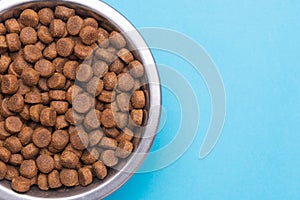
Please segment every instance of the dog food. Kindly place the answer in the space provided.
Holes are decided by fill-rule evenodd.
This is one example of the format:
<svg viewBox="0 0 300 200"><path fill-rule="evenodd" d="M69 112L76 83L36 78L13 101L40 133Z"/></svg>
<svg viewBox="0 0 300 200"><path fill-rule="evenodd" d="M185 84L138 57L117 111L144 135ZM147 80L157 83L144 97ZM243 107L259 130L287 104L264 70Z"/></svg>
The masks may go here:
<svg viewBox="0 0 300 200"><path fill-rule="evenodd" d="M22 11L18 17L0 21L0 170L0 180L5 179L11 181L11 186L14 191L24 193L30 190L31 186L37 185L39 189L45 191L62 187L86 186L92 183L94 178L104 180L115 166L124 162L133 152L136 144L134 140L135 136L140 135L138 127L146 123L147 104L148 99L146 87L142 87L140 83L144 82L145 73L143 64L134 57L125 38L122 34L107 27L101 27L102 23L91 17L85 17L78 15L74 9L63 6L57 6L53 8L43 8L35 10L29 8Z"/></svg>

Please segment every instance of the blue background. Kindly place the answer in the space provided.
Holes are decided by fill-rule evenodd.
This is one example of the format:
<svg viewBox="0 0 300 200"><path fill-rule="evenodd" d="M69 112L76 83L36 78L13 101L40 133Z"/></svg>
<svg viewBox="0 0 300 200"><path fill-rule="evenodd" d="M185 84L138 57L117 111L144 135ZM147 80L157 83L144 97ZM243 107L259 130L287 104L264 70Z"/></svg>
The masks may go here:
<svg viewBox="0 0 300 200"><path fill-rule="evenodd" d="M217 145L210 155L202 161L198 159L199 151L209 124L211 111L209 94L201 77L196 77L188 64L173 56L159 51L153 51L157 63L169 65L189 79L195 89L199 102L201 115L199 131L191 147L179 160L170 166L160 171L144 174L137 174L119 190L111 195L107 200L124 199L136 200L169 199L215 199L300 199L300 134L299 130L300 108L300 94L299 90L300 80L300 1L294 0L259 0L237 0L233 1L225 0L191 0L163 1L159 0L143 1L132 1L105 0L124 15L137 27L162 27L172 29L183 33L195 40L204 47L216 64L222 76L226 90L227 98L227 114L225 126L221 137ZM180 123L178 115L180 108L175 96L170 91L163 89L163 106L167 117L165 125L159 133L153 149L157 149L167 144L177 134L174 125Z"/></svg>

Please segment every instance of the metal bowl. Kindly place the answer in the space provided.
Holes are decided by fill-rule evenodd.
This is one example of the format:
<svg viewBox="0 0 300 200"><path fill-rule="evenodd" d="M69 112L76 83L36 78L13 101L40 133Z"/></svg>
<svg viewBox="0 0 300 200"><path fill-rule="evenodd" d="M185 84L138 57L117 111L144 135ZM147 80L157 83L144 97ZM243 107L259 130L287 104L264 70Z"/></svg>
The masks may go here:
<svg viewBox="0 0 300 200"><path fill-rule="evenodd" d="M143 137L140 139L139 143L132 156L117 170L112 170L104 181L96 180L90 185L86 187L65 188L54 190L50 190L46 192L39 190L36 186L31 188L31 190L25 194L20 194L13 191L10 186L10 181L0 181L0 199L11 200L34 200L41 199L72 200L78 199L98 200L104 198L122 186L137 170L143 162L151 148L158 126L160 117L161 95L161 91L159 78L155 63L150 50L144 40L136 29L125 17L108 5L98 0L50 0L46 1L38 0L0 0L0 21L13 17L17 17L24 9L29 8L37 9L45 7L53 7L57 5L64 5L75 9L78 14L82 16L89 16L98 19L105 28L110 28L123 32L130 43L134 53L137 58L142 61L145 67L147 82L147 89L149 92L148 106L149 114L148 112L149 121L143 133Z"/></svg>

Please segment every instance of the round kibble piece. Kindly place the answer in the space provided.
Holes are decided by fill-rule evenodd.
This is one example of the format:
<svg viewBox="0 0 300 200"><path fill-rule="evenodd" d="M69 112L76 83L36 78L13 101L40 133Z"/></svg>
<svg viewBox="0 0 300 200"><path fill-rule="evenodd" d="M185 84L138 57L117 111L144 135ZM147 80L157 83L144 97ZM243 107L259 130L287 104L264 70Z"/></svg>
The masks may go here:
<svg viewBox="0 0 300 200"><path fill-rule="evenodd" d="M75 10L64 6L56 6L55 11L55 15L56 17L65 21L69 19L71 17L75 15Z"/></svg>
<svg viewBox="0 0 300 200"><path fill-rule="evenodd" d="M107 169L105 165L100 161L96 161L98 162L95 162L92 166L94 172L97 177L98 178L102 180L107 176Z"/></svg>
<svg viewBox="0 0 300 200"><path fill-rule="evenodd" d="M89 142L89 137L87 133L83 130L78 128L75 128L75 130L69 131L70 137L70 141L74 148L78 150L83 150L88 146Z"/></svg>
<svg viewBox="0 0 300 200"><path fill-rule="evenodd" d="M30 64L24 60L25 59L21 56L18 56L14 59L12 67L15 72L19 75L21 75L24 69L26 69L28 67L32 67L31 64Z"/></svg>
<svg viewBox="0 0 300 200"><path fill-rule="evenodd" d="M8 138L7 138L4 143L4 147L5 147L12 153L17 153L21 151L22 147L22 145L20 141L17 137L13 136Z"/></svg>
<svg viewBox="0 0 300 200"><path fill-rule="evenodd" d="M5 23L6 30L10 33L19 33L20 31L20 26L17 20L13 18L6 20Z"/></svg>
<svg viewBox="0 0 300 200"><path fill-rule="evenodd" d="M18 135L19 138L21 143L23 144L21 145L26 145L30 143L31 141L31 139L33 131L31 128L26 126L27 127L24 127Z"/></svg>
<svg viewBox="0 0 300 200"><path fill-rule="evenodd" d="M116 150L115 155L120 158L124 159L128 157L132 152L133 148L133 144L130 142L126 140L124 140L120 142L117 149Z"/></svg>
<svg viewBox="0 0 300 200"><path fill-rule="evenodd" d="M63 185L62 184L60 180L60 175L58 171L57 170L53 170L48 176L48 181L49 187L53 189L58 188L59 188Z"/></svg>
<svg viewBox="0 0 300 200"><path fill-rule="evenodd" d="M144 107L146 102L144 92L142 91L135 91L132 95L131 99L131 103L133 107L133 108L140 109Z"/></svg>
<svg viewBox="0 0 300 200"><path fill-rule="evenodd" d="M94 76L88 83L86 87L86 89L91 95L96 96L100 95L103 89L104 85L102 80Z"/></svg>
<svg viewBox="0 0 300 200"><path fill-rule="evenodd" d="M127 92L131 90L134 86L134 80L131 75L127 73L123 73L118 76L118 89L124 92Z"/></svg>
<svg viewBox="0 0 300 200"><path fill-rule="evenodd" d="M76 61L67 61L64 66L63 69L63 73L65 76L67 78L71 80L75 80L76 78L76 72L79 65L80 64Z"/></svg>
<svg viewBox="0 0 300 200"><path fill-rule="evenodd" d="M37 62L36 63L34 67L34 69L38 72L39 72L42 77L47 77L45 78L52 76L55 70L54 65L49 61L45 59L42 59Z"/></svg>
<svg viewBox="0 0 300 200"><path fill-rule="evenodd" d="M42 53L41 49L33 45L26 45L23 50L24 55L24 59L29 62L32 63L34 63L38 61L38 60L42 58ZM26 71L25 69L24 71Z"/></svg>
<svg viewBox="0 0 300 200"><path fill-rule="evenodd" d="M1 161L0 162L0 180L3 180L5 177L7 172L7 168L6 164Z"/></svg>
<svg viewBox="0 0 300 200"><path fill-rule="evenodd" d="M120 142L124 140L130 141L132 140L134 135L133 131L127 128L126 127L116 139L119 143Z"/></svg>
<svg viewBox="0 0 300 200"><path fill-rule="evenodd" d="M143 65L138 61L137 60L130 62L128 66L129 70L130 73L133 77L138 78L142 77L144 74L144 69Z"/></svg>
<svg viewBox="0 0 300 200"><path fill-rule="evenodd" d="M95 18L87 17L89 18L85 18L84 21L83 27L89 26L93 27L97 29L98 28L98 24L97 20L93 19Z"/></svg>
<svg viewBox="0 0 300 200"><path fill-rule="evenodd" d="M91 109L93 110L89 111L87 115L85 116L84 121L84 125L87 130L91 130L96 129L100 127L100 122L101 112L95 109Z"/></svg>
<svg viewBox="0 0 300 200"><path fill-rule="evenodd" d="M10 33L12 34L7 34L6 37L7 44L10 51L11 52L15 52L20 50L21 48L21 42L18 34L16 33Z"/></svg>
<svg viewBox="0 0 300 200"><path fill-rule="evenodd" d="M51 140L51 132L45 128L39 128L35 130L32 135L32 140L35 145L40 148L44 148L48 146L50 144Z"/></svg>
<svg viewBox="0 0 300 200"><path fill-rule="evenodd" d="M107 72L103 79L104 87L107 90L113 90L117 84L118 80L116 74L113 72L109 72L108 74Z"/></svg>
<svg viewBox="0 0 300 200"><path fill-rule="evenodd" d="M5 176L5 179L11 181L12 181L12 179L19 176L19 171L16 167L9 165L7 165L7 172Z"/></svg>
<svg viewBox="0 0 300 200"><path fill-rule="evenodd" d="M89 111L92 106L92 98L86 93L82 93L84 94L80 94L76 96L75 97L73 100L73 108L76 112L81 113L85 113Z"/></svg>
<svg viewBox="0 0 300 200"><path fill-rule="evenodd" d="M76 77L76 81L77 80L80 82L88 82L93 76L93 70L89 65L85 64L80 64L82 65L79 65Z"/></svg>
<svg viewBox="0 0 300 200"><path fill-rule="evenodd" d="M45 8L41 9L38 13L39 19L42 24L46 26L50 25L51 21L54 19L54 15L53 11L49 8Z"/></svg>
<svg viewBox="0 0 300 200"><path fill-rule="evenodd" d="M101 159L105 165L109 167L113 167L113 166L117 165L119 160L118 159L115 155L115 152L112 150L105 150L107 151L103 151L101 155Z"/></svg>
<svg viewBox="0 0 300 200"><path fill-rule="evenodd" d="M24 193L30 190L31 183L30 179L25 178L21 176L17 176L19 177L16 177L12 179L12 183L11 185L12 189L18 192L23 193Z"/></svg>
<svg viewBox="0 0 300 200"><path fill-rule="evenodd" d="M94 61L93 67L93 71L95 76L99 78L105 77L104 76L108 71L108 66L105 62L101 61L96 61L95 63Z"/></svg>
<svg viewBox="0 0 300 200"><path fill-rule="evenodd" d="M56 112L56 113L60 115L60 114L64 114L66 113L68 109L69 103L65 101L53 101L50 103L50 107L54 109Z"/></svg>
<svg viewBox="0 0 300 200"><path fill-rule="evenodd" d="M57 114L55 110L51 108L46 108L42 110L40 116L40 121L42 125L47 126L55 126Z"/></svg>
<svg viewBox="0 0 300 200"><path fill-rule="evenodd" d="M43 154L39 156L38 157L36 160L36 163L38 168L41 172L46 174L51 172L54 168L54 162L53 158L49 155L45 154Z"/></svg>
<svg viewBox="0 0 300 200"><path fill-rule="evenodd" d="M28 92L27 94L26 92L25 99L25 103L32 104L36 104L41 103L41 94L38 92Z"/></svg>
<svg viewBox="0 0 300 200"><path fill-rule="evenodd" d="M56 42L55 44L54 42L52 43L44 49L43 54L43 56L47 59L52 60L56 58L57 56ZM55 68L54 64L53 67Z"/></svg>
<svg viewBox="0 0 300 200"><path fill-rule="evenodd" d="M116 126L115 118L114 117L113 113L111 109L106 109L102 112L101 116L101 120L100 120L102 125L107 128L111 128Z"/></svg>
<svg viewBox="0 0 300 200"><path fill-rule="evenodd" d="M66 168L72 168L70 169L74 168L73 169L77 167L79 163L79 159L75 153L71 151L64 151L61 155L60 159L61 161L61 165Z"/></svg>
<svg viewBox="0 0 300 200"><path fill-rule="evenodd" d="M23 156L20 154L12 154L9 161L10 164L15 166L19 166L23 161ZM1 167L0 165L0 169L1 171Z"/></svg>
<svg viewBox="0 0 300 200"><path fill-rule="evenodd" d="M115 48L120 49L126 46L126 41L123 36L119 33L115 31L111 32L111 33L109 37L110 41L110 42Z"/></svg>
<svg viewBox="0 0 300 200"><path fill-rule="evenodd" d="M56 44L57 53L61 56L63 57L67 57L71 55L73 52L74 47L74 43L72 39L68 38L61 38L63 39L59 39Z"/></svg>
<svg viewBox="0 0 300 200"><path fill-rule="evenodd" d="M44 174L40 173L38 176L38 178L37 183L40 190L47 191L49 190L48 179L46 174Z"/></svg>
<svg viewBox="0 0 300 200"><path fill-rule="evenodd" d="M112 138L116 138L119 134L119 133L118 129L114 128L103 128L105 127L102 128L105 135ZM115 143L114 141L113 143Z"/></svg>
<svg viewBox="0 0 300 200"><path fill-rule="evenodd" d="M134 58L132 54L128 49L124 48L122 48L117 54L119 57L120 58L127 64L128 64L134 60Z"/></svg>
<svg viewBox="0 0 300 200"><path fill-rule="evenodd" d="M65 117L66 121L73 125L77 125L82 123L84 118L83 116L77 113L71 108L66 112Z"/></svg>
<svg viewBox="0 0 300 200"><path fill-rule="evenodd" d="M17 133L21 131L23 126L23 124L19 117L11 116L12 117L8 117L5 121L5 129L9 132L15 134L13 133Z"/></svg>
<svg viewBox="0 0 300 200"><path fill-rule="evenodd" d="M20 20L23 25L31 27L37 27L39 22L39 18L38 14L33 10L31 9L27 9L23 11L20 16Z"/></svg>
<svg viewBox="0 0 300 200"><path fill-rule="evenodd" d="M139 109L135 109L131 111L131 118L135 125L140 126L142 125L143 119L143 110Z"/></svg>
<svg viewBox="0 0 300 200"><path fill-rule="evenodd" d="M37 175L37 168L36 164L34 160L25 160L21 163L20 168L20 173L23 177L31 179L32 178Z"/></svg>
<svg viewBox="0 0 300 200"><path fill-rule="evenodd" d="M27 68L24 70L23 71L21 75L21 78L24 84L28 85L29 86L34 86L38 84L40 73L35 70L31 68Z"/></svg>
<svg viewBox="0 0 300 200"><path fill-rule="evenodd" d="M38 148L32 143L30 143L21 150L21 154L23 155L24 159L33 159L39 152L39 148Z"/></svg>
<svg viewBox="0 0 300 200"><path fill-rule="evenodd" d="M60 89L64 88L64 87L66 83L66 77L60 73L54 73L54 75L53 75L48 79L47 83L49 88L54 89Z"/></svg>
<svg viewBox="0 0 300 200"><path fill-rule="evenodd" d="M110 52L106 49L102 48L98 48L95 53L95 55L97 58L106 62L109 64L113 63L117 58L117 56L113 53Z"/></svg>
<svg viewBox="0 0 300 200"><path fill-rule="evenodd" d="M52 34L51 34L49 29L45 26L40 26L37 33L38 37L40 40L41 41L46 44L51 44L49 43L53 42L54 38L52 36Z"/></svg>
<svg viewBox="0 0 300 200"><path fill-rule="evenodd" d="M82 42L87 45L90 45L94 43L98 40L98 33L96 28L89 26L85 26L87 27L82 28L79 35Z"/></svg>
<svg viewBox="0 0 300 200"><path fill-rule="evenodd" d="M7 107L10 111L19 113L23 110L24 106L24 99L22 95L20 94L14 94L13 96L9 98L8 102Z"/></svg>
<svg viewBox="0 0 300 200"><path fill-rule="evenodd" d="M86 59L87 58L91 55L92 55L93 49L92 47L82 44L79 43L75 45L74 49L74 53L76 56L77 57L82 60Z"/></svg>
<svg viewBox="0 0 300 200"><path fill-rule="evenodd" d="M109 45L109 36L108 32L104 29L103 28L99 28L98 31L98 41L97 41L99 46L103 48L107 48Z"/></svg>
<svg viewBox="0 0 300 200"><path fill-rule="evenodd" d="M50 91L49 92L49 97L51 100L60 101L65 100L66 98L66 92L63 90L52 90Z"/></svg>
<svg viewBox="0 0 300 200"><path fill-rule="evenodd" d="M81 159L83 162L83 163L87 165L95 163L98 159L99 157L99 153L96 148L94 148L90 150L85 150L82 155L81 158Z"/></svg>
<svg viewBox="0 0 300 200"><path fill-rule="evenodd" d="M93 177L92 173L90 169L86 167L82 168L81 167L78 171L79 184L82 186L86 186L92 183L93 179Z"/></svg>
<svg viewBox="0 0 300 200"><path fill-rule="evenodd" d="M72 169L63 169L60 173L60 179L62 184L68 187L76 186L78 183L78 174L76 170Z"/></svg>
<svg viewBox="0 0 300 200"><path fill-rule="evenodd" d="M52 20L52 21L50 25L50 32L52 36L56 38L60 38L64 36L66 29L66 24L60 19L56 19Z"/></svg>
<svg viewBox="0 0 300 200"><path fill-rule="evenodd" d="M83 19L81 17L77 16L73 16L69 18L67 24L67 30L70 35L75 35L79 34L79 33L82 28L83 24Z"/></svg>
<svg viewBox="0 0 300 200"><path fill-rule="evenodd" d="M24 46L25 45L34 44L36 43L38 38L37 37L37 32L31 27L26 27L22 29L20 33L20 39Z"/></svg>
<svg viewBox="0 0 300 200"><path fill-rule="evenodd" d="M2 75L1 82L1 92L5 94L13 94L17 92L19 88L17 77L13 75L4 75L3 77Z"/></svg>
<svg viewBox="0 0 300 200"><path fill-rule="evenodd" d="M69 124L66 120L64 115L59 115L61 116L57 116L56 124L55 126L57 130L60 130L68 127L69 125Z"/></svg>
<svg viewBox="0 0 300 200"><path fill-rule="evenodd" d="M94 146L98 144L103 137L104 134L102 130L100 129L98 129L94 131L89 134L89 146L93 147Z"/></svg>
<svg viewBox="0 0 300 200"><path fill-rule="evenodd" d="M6 163L8 162L11 156L11 152L6 148L4 147L0 147L0 160L1 160Z"/></svg>
<svg viewBox="0 0 300 200"><path fill-rule="evenodd" d="M120 59L116 59L109 67L109 69L110 71L115 73L118 74L124 69L125 65Z"/></svg>
<svg viewBox="0 0 300 200"><path fill-rule="evenodd" d="M64 149L67 145L69 141L69 135L67 131L63 130L59 130L55 131L52 135L52 138L51 143L53 147L59 150L62 149Z"/></svg>
<svg viewBox="0 0 300 200"><path fill-rule="evenodd" d="M100 147L104 149L108 149L115 150L117 148L118 144L117 140L107 137L103 137L99 144Z"/></svg>

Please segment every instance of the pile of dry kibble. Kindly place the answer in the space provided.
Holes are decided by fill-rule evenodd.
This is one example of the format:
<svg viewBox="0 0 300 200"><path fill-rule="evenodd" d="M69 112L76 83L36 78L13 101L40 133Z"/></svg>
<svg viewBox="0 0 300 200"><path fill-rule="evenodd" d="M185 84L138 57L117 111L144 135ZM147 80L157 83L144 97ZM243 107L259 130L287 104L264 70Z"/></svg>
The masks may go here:
<svg viewBox="0 0 300 200"><path fill-rule="evenodd" d="M145 108L147 92L141 85L145 75L143 66L128 49L126 40L119 32L106 30L93 18L83 18L75 14L75 10L58 5L55 9L45 8L35 11L31 9L24 10L18 18L12 18L0 23L0 128L0 180L4 179L12 181L12 189L18 192L27 192L31 186L36 185L42 190L58 188L65 186L70 187L79 185L86 186L92 183L94 176L102 180L107 176L108 170L130 155L134 148L133 141L135 137L135 126L145 124Z"/></svg>

